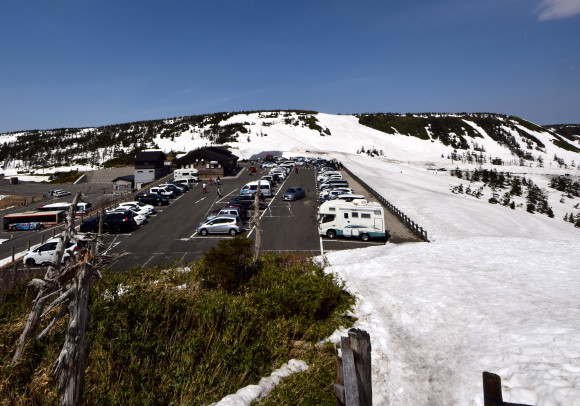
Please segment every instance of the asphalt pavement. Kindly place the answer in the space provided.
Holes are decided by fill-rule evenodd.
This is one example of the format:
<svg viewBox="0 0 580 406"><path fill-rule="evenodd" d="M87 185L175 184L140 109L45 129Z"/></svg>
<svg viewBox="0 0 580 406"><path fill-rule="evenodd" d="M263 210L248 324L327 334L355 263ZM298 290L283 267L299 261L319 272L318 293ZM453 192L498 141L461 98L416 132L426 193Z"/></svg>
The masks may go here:
<svg viewBox="0 0 580 406"><path fill-rule="evenodd" d="M150 217L148 223L132 232L104 236L108 254L125 254L109 265L115 271L123 271L136 266L163 266L175 263L186 264L199 258L223 239L234 238L228 235L217 235L201 236L196 234L196 228L212 210L223 207L228 200L238 195L241 187L249 182L267 174L268 169L258 169L257 173L252 175L244 168L236 177L226 177L222 179L221 191L222 197L218 196L216 186L211 184L207 189L208 193L202 193L201 182L195 184L191 190L173 200L170 205L156 208L157 213ZM261 252L278 252L297 251L315 255L320 255L331 251L385 244L385 241L377 241L363 242L357 239L330 239L318 236L317 219L318 205L316 183L316 172L314 168L299 167L298 172L292 171L289 176L274 189L274 197L266 199L267 207L260 212ZM23 245L27 239L33 238L39 239L42 234L44 241L59 229L37 232L26 232L0 246L2 257L9 255L11 244ZM284 191L290 186L301 187L306 191L306 197L296 201L283 201L281 197ZM84 184L84 190L90 189L93 198L99 198L105 191L106 186L101 185L88 187ZM246 235L253 240L257 232L247 220L244 226ZM355 185L353 179L348 179L355 190L360 190L360 185ZM34 188L32 184L21 189ZM59 188L66 189L76 189L69 186ZM389 220L386 229L391 229ZM0 194L4 187L0 184Z"/></svg>

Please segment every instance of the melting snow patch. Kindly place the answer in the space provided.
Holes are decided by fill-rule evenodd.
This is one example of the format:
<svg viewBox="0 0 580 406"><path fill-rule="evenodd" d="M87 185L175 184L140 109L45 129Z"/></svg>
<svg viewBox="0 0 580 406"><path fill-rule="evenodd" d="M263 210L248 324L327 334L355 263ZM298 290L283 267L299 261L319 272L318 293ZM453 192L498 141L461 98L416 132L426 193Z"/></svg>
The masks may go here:
<svg viewBox="0 0 580 406"><path fill-rule="evenodd" d="M308 370L308 366L304 361L292 359L287 364L283 364L280 368L274 371L269 377L265 377L261 379L258 385L249 385L239 390L234 394L226 396L220 401L211 406L248 406L254 401L260 400L267 396L275 386L279 384L281 379L289 376L297 372Z"/></svg>
<svg viewBox="0 0 580 406"><path fill-rule="evenodd" d="M129 286L123 284L119 284L117 288L116 297L119 297L123 295L128 292L129 292L130 288ZM113 295L107 288L103 294L103 298L106 300L111 300L115 299L115 295Z"/></svg>

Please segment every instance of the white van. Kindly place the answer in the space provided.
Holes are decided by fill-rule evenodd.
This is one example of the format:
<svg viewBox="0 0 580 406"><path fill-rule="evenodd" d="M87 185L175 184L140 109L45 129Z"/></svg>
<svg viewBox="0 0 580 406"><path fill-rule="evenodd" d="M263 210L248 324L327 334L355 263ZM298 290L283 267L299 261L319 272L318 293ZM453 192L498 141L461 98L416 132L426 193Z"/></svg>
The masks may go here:
<svg viewBox="0 0 580 406"><path fill-rule="evenodd" d="M243 186L240 190L240 195L251 194L255 193L258 188L258 184L259 182L261 194L265 197L272 197L272 190L270 182L266 180L261 180L259 181L254 181L250 182Z"/></svg>
<svg viewBox="0 0 580 406"><path fill-rule="evenodd" d="M150 192L151 193L156 194L170 198L175 198L175 194L171 191L163 187L151 187Z"/></svg>
<svg viewBox="0 0 580 406"><path fill-rule="evenodd" d="M332 176L336 176L342 179L342 175L341 171L326 171L319 174L318 174L317 178L317 182L323 182L327 179L328 179Z"/></svg>
<svg viewBox="0 0 580 406"><path fill-rule="evenodd" d="M199 181L199 177L198 170L196 169L177 169L175 170L174 171L174 180L187 179L189 179L194 182L198 182Z"/></svg>
<svg viewBox="0 0 580 406"><path fill-rule="evenodd" d="M339 236L348 237L358 237L364 241L368 241L372 238L385 238L386 234L384 220L384 209L379 203L369 202L365 200L349 202L341 200L332 200L321 204L319 211L319 234L332 239Z"/></svg>

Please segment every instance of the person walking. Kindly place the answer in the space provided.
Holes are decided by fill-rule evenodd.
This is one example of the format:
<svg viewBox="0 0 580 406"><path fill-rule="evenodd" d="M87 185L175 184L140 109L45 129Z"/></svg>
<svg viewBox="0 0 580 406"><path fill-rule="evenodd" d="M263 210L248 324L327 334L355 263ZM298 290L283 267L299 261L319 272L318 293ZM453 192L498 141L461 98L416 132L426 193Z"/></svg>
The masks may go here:
<svg viewBox="0 0 580 406"><path fill-rule="evenodd" d="M217 189L217 193L218 197L222 198L220 197L222 197L221 193L221 189L218 183Z"/></svg>
<svg viewBox="0 0 580 406"><path fill-rule="evenodd" d="M216 183L218 186L221 185L221 180L219 175L216 180Z"/></svg>
<svg viewBox="0 0 580 406"><path fill-rule="evenodd" d="M202 194L208 193L207 192L206 187L207 187L206 183L203 183L202 186Z"/></svg>

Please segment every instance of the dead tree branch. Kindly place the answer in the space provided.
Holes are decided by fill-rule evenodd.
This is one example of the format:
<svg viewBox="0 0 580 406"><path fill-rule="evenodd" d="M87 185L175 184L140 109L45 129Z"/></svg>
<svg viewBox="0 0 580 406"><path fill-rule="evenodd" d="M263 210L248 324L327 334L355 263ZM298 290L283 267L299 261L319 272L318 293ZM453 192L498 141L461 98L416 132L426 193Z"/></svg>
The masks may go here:
<svg viewBox="0 0 580 406"><path fill-rule="evenodd" d="M61 234L56 249L44 278L31 280L29 286L39 289L24 329L20 337L12 363L21 361L25 345L34 334L43 318L56 308L61 308L43 331L36 338L41 339L51 331L59 320L68 314L68 324L62 349L51 371L59 377L59 386L60 406L81 405L84 383L85 364L88 357L89 347L87 339L88 322L90 318L89 306L89 291L93 279L100 277L99 269L125 253L112 256L98 255L102 245L102 215L98 234L90 247L80 252L76 263L62 264L65 250L71 240L79 240L74 226L76 206L81 195L77 193L68 211L66 227ZM47 306L49 299L55 299ZM74 259L72 252L69 258Z"/></svg>

